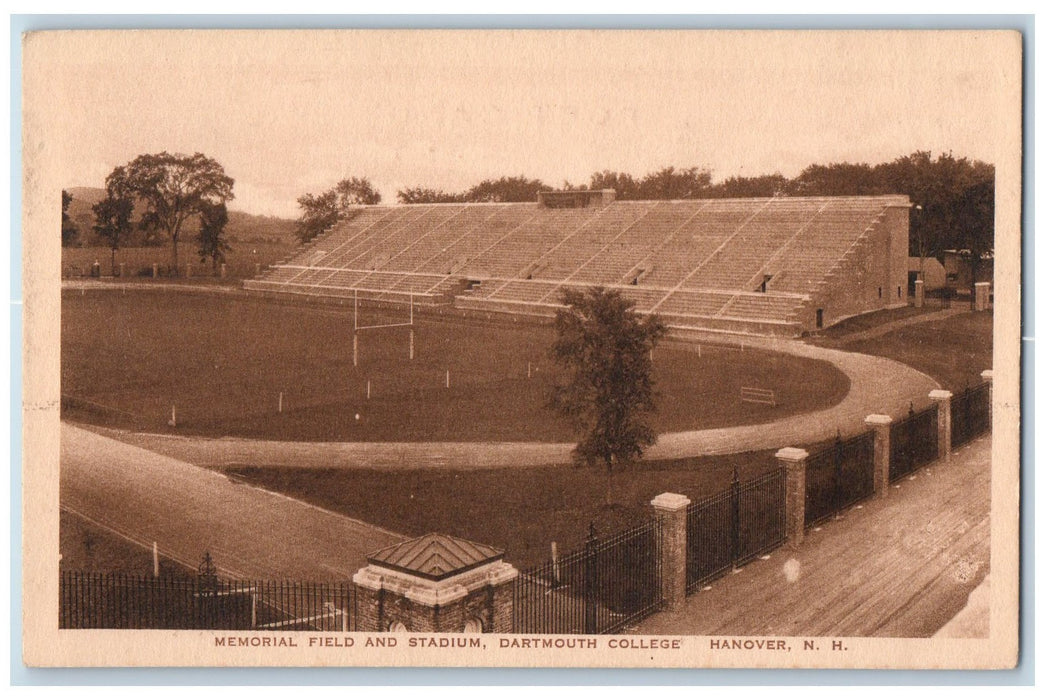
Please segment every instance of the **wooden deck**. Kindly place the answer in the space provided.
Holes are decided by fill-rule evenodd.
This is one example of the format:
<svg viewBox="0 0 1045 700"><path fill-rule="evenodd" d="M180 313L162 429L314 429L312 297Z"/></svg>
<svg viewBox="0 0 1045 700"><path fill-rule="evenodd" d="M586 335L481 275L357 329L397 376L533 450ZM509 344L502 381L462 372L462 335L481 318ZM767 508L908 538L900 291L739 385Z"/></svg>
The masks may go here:
<svg viewBox="0 0 1045 700"><path fill-rule="evenodd" d="M690 596L682 612L655 614L632 631L643 634L831 636L930 637L962 609L970 593L987 576L989 567L990 437L985 437L957 451L947 463L937 462L901 481L885 499L867 501L806 534L806 540L796 551L786 547L712 583L711 588Z"/></svg>

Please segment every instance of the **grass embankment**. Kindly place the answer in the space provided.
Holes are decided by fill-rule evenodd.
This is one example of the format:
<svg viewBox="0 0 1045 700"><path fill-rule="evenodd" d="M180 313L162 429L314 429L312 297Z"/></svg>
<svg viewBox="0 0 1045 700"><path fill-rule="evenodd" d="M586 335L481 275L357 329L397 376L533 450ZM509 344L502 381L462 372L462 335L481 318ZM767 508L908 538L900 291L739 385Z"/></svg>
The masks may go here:
<svg viewBox="0 0 1045 700"><path fill-rule="evenodd" d="M63 510L59 517L59 533L60 569L66 571L93 572L118 572L130 574L151 575L153 571L152 553L149 549L129 541L108 530L94 525L74 514ZM161 554L159 558L161 576L182 577L194 573L187 567L168 559Z"/></svg>
<svg viewBox="0 0 1045 700"><path fill-rule="evenodd" d="M944 388L956 392L980 383L982 370L993 368L993 314L989 312L964 312L945 318L914 323L888 332L880 336L850 341L844 336L816 341L820 344L845 350L890 358L912 367L936 379Z"/></svg>
<svg viewBox="0 0 1045 700"><path fill-rule="evenodd" d="M523 568L549 559L551 542L557 542L562 553L582 546L591 521L604 536L644 521L651 515L650 500L664 492L682 493L695 501L728 488L734 465L741 480L753 478L776 466L770 450L733 456L641 463L614 474L611 481L612 505L606 506L607 478L603 469L568 467L525 468L458 472L443 470L379 471L357 470L289 470L274 468L239 468L231 472L246 481L413 537L437 531L504 548L507 560Z"/></svg>

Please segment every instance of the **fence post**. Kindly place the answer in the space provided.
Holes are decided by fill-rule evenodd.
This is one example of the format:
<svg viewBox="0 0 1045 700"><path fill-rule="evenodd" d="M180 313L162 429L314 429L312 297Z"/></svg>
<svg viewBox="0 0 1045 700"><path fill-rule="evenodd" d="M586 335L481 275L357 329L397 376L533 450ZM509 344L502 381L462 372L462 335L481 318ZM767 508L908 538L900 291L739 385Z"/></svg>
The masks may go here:
<svg viewBox="0 0 1045 700"><path fill-rule="evenodd" d="M986 311L989 304L989 298L990 282L976 282L974 285L974 311Z"/></svg>
<svg viewBox="0 0 1045 700"><path fill-rule="evenodd" d="M877 498L883 498L887 496L889 483L891 448L890 442L892 417L884 414L871 414L865 418L865 424L874 430L874 490Z"/></svg>
<svg viewBox="0 0 1045 700"><path fill-rule="evenodd" d="M785 499L786 515L786 528L789 545L796 548L804 539L806 483L806 461L808 457L808 452L800 448L786 447L777 451L775 456L786 470L786 495Z"/></svg>
<svg viewBox="0 0 1045 700"><path fill-rule="evenodd" d="M989 412L988 412L991 430L993 427L993 369L988 369L983 371L980 375L984 382L988 384L988 402Z"/></svg>
<svg viewBox="0 0 1045 700"><path fill-rule="evenodd" d="M683 606L686 595L687 512L691 500L684 495L672 493L663 493L651 500L657 532L657 540L660 545L661 596L668 611L677 611Z"/></svg>
<svg viewBox="0 0 1045 700"><path fill-rule="evenodd" d="M934 390L929 393L930 399L937 404L938 412L938 458L943 461L949 460L951 449L951 401L953 394L947 390Z"/></svg>
<svg viewBox="0 0 1045 700"><path fill-rule="evenodd" d="M596 553L597 537L594 522L589 524L589 534L585 544L584 571L584 598L585 602L584 629L584 634L597 634L597 612L596 599L597 581Z"/></svg>

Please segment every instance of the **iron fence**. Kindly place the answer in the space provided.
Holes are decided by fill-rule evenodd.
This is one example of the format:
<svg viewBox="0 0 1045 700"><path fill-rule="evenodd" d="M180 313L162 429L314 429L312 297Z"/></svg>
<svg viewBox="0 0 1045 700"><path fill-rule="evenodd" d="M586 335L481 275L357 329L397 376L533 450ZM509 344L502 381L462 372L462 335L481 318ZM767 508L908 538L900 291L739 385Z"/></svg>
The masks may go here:
<svg viewBox="0 0 1045 700"><path fill-rule="evenodd" d="M907 417L890 425L890 456L889 481L893 482L915 471L938 458L938 407L934 405L920 412L915 412L912 407Z"/></svg>
<svg viewBox="0 0 1045 700"><path fill-rule="evenodd" d="M786 471L780 468L741 484L735 471L730 489L692 504L687 509L686 593L692 593L704 584L778 546L786 540Z"/></svg>
<svg viewBox="0 0 1045 700"><path fill-rule="evenodd" d="M805 527L810 527L848 507L874 494L874 431L868 431L847 440L837 439L834 444L810 456L806 464Z"/></svg>
<svg viewBox="0 0 1045 700"><path fill-rule="evenodd" d="M969 388L953 397L951 403L951 446L954 448L965 444L974 438L990 430L991 425L990 384L985 383L978 386Z"/></svg>
<svg viewBox="0 0 1045 700"><path fill-rule="evenodd" d="M611 634L661 608L660 544L655 523L651 521L600 540L592 528L584 548L522 572L514 584L513 630L517 633L565 634Z"/></svg>
<svg viewBox="0 0 1045 700"><path fill-rule="evenodd" d="M323 583L275 581L224 581L203 577L178 579L119 573L89 573L64 571L60 578L59 628L147 629L282 630L354 631L356 618L356 593L354 584L347 582Z"/></svg>

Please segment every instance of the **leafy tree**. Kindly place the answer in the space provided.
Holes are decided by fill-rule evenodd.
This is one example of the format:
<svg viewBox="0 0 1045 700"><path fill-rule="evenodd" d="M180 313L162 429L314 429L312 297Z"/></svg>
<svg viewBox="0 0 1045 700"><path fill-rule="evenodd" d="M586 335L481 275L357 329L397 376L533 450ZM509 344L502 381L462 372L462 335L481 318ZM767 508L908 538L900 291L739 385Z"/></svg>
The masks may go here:
<svg viewBox="0 0 1045 700"><path fill-rule="evenodd" d="M225 262L225 253L231 249L224 237L224 228L228 221L228 212L224 201L204 207L201 213L200 228L197 236L199 260L204 263L210 257L212 264L212 268L216 270L219 264Z"/></svg>
<svg viewBox="0 0 1045 700"><path fill-rule="evenodd" d="M78 237L78 229L73 223L68 213L68 208L73 199L72 195L63 189L62 192L62 207L61 211L62 215L61 222L62 246L65 247L74 243Z"/></svg>
<svg viewBox="0 0 1045 700"><path fill-rule="evenodd" d="M865 163L855 164L845 162L826 165L813 164L807 167L792 181L792 193L797 196L851 196L889 194L883 187L873 168Z"/></svg>
<svg viewBox="0 0 1045 700"><path fill-rule="evenodd" d="M538 191L543 191L551 189L538 179L530 180L523 176L515 177L502 177L496 180L485 180L469 189L464 195L464 200L468 202L536 202Z"/></svg>
<svg viewBox="0 0 1045 700"><path fill-rule="evenodd" d="M992 179L972 185L963 194L957 205L955 218L960 249L968 250L970 254L970 263L973 283L978 281L978 269L982 259L994 250L994 233L995 183Z"/></svg>
<svg viewBox="0 0 1045 700"><path fill-rule="evenodd" d="M367 178L360 178L352 177L339 181L333 189L337 193L339 209L343 212L352 206L380 204L381 196L373 187Z"/></svg>
<svg viewBox="0 0 1045 700"><path fill-rule="evenodd" d="M345 217L352 206L380 204L381 197L367 178L350 177L340 181L330 189L318 195L308 193L298 198L297 202L302 211L297 223L297 236L303 243L307 243Z"/></svg>
<svg viewBox="0 0 1045 700"><path fill-rule="evenodd" d="M106 178L106 196L92 207L95 219L93 230L97 236L106 242L111 252L111 265L114 277L116 273L115 255L121 244L132 232L131 220L134 208L134 204L126 179L126 170L122 166L117 168Z"/></svg>
<svg viewBox="0 0 1045 700"><path fill-rule="evenodd" d="M550 403L562 415L573 422L584 435L573 451L575 460L585 465L603 464L607 473L607 503L611 497L611 484L614 468L641 457L644 449L655 442L656 435L645 419L656 409L650 352L666 332L666 327L656 315L641 317L633 311L634 303L623 298L619 291L597 287L584 292L566 289L559 298L564 307L557 312L555 322L557 337L550 350L551 356L568 371L568 382L554 387Z"/></svg>
<svg viewBox="0 0 1045 700"><path fill-rule="evenodd" d="M437 189L427 188L420 186L402 189L397 191L397 200L402 204L423 204L446 203L455 203L464 201L464 195L460 193L452 193Z"/></svg>
<svg viewBox="0 0 1045 700"><path fill-rule="evenodd" d="M717 198L764 198L787 194L790 186L790 181L780 174L776 174L751 177L737 176L728 178L722 182L714 184L709 188L707 196Z"/></svg>
<svg viewBox="0 0 1045 700"><path fill-rule="evenodd" d="M189 155L163 153L138 156L125 167L125 181L129 192L144 204L145 210L139 224L144 229L154 228L166 233L172 244L171 267L173 274L178 271L178 242L186 220L200 216L205 208L225 203L234 197L232 192L234 180L226 175L222 166L216 161L200 153Z"/></svg>
<svg viewBox="0 0 1045 700"><path fill-rule="evenodd" d="M332 189L319 195L306 194L296 200L302 212L297 222L297 236L303 243L307 243L324 231L336 224L340 216L340 210L338 206L338 196L336 191Z"/></svg>
<svg viewBox="0 0 1045 700"><path fill-rule="evenodd" d="M652 200L670 200L689 199L705 197L711 185L711 176L709 171L694 167L677 170L673 167L667 167L646 175L638 184L641 199Z"/></svg>
<svg viewBox="0 0 1045 700"><path fill-rule="evenodd" d="M641 199L639 185L632 176L626 173L620 173L606 170L601 172L592 174L590 178L590 190L612 189L616 191L616 200L634 200Z"/></svg>

